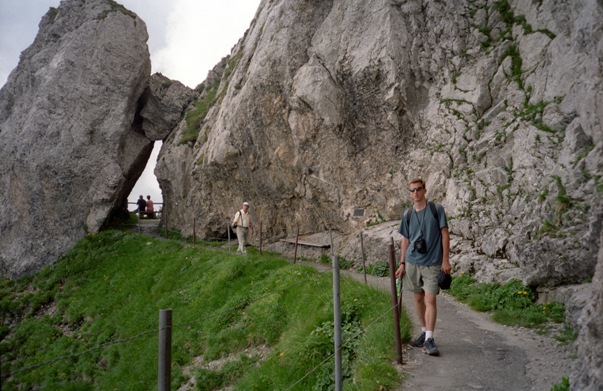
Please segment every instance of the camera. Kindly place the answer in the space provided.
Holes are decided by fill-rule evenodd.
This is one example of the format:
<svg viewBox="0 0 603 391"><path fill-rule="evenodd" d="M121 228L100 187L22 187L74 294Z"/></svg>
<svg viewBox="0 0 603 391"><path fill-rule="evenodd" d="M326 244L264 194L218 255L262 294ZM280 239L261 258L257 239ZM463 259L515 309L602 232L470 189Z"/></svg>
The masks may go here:
<svg viewBox="0 0 603 391"><path fill-rule="evenodd" d="M427 253L427 247L424 239L422 238L424 237L421 237L415 241L415 248L417 252L423 254Z"/></svg>

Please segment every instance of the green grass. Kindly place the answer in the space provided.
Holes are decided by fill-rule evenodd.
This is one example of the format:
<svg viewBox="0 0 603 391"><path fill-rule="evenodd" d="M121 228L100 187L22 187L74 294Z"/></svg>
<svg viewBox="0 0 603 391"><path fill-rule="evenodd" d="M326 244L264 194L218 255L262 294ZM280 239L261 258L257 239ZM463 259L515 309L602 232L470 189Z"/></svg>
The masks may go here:
<svg viewBox="0 0 603 391"><path fill-rule="evenodd" d="M0 329L1 374L11 374L2 378L2 390L38 389L43 390L156 390L159 309L173 309L172 389L176 389L190 377L183 372L198 357L206 363L221 359L224 365L193 367L190 372L197 379L197 389L210 390L231 385L237 390L327 390L333 383L332 275L307 266L293 265L277 255L250 250L247 257L213 248L114 230L86 237L54 265L32 276L14 280L0 280L0 312L4 321ZM341 278L341 301L343 325L344 389L365 390L388 390L398 388L402 381L394 366L395 354L390 299L385 293L347 278ZM402 326L404 340L410 339L411 322L403 315Z"/></svg>
<svg viewBox="0 0 603 391"><path fill-rule="evenodd" d="M546 324L563 323L565 310L563 304L551 302L540 305L535 303L536 295L531 289L525 286L518 280L512 280L505 284L494 283L478 284L475 279L467 275L462 275L454 278L449 293L462 302L466 303L475 310L485 312L491 312L493 320L501 324L546 330ZM567 343L576 339L577 335L567 324L555 338L561 343ZM568 378L564 377L561 383L554 385L551 391L562 391L569 390L569 383Z"/></svg>
<svg viewBox="0 0 603 391"><path fill-rule="evenodd" d="M493 320L499 323L512 326L519 326L533 328L543 325L548 322L563 323L565 307L559 303L548 303L541 305L535 303L536 295L531 289L525 286L518 280L513 280L505 284L494 283L478 284L474 278L466 275L454 278L449 292L460 301L466 303L475 310L483 312L491 312Z"/></svg>

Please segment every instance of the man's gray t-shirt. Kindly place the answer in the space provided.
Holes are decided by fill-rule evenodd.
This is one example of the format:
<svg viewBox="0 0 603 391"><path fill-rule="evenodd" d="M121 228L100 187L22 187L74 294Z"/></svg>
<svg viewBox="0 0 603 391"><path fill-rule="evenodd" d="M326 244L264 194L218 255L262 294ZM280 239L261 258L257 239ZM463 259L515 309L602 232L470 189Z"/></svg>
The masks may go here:
<svg viewBox="0 0 603 391"><path fill-rule="evenodd" d="M444 208L438 204L433 204L437 207L439 221L437 221L433 214L429 205L417 213L413 207L410 211L406 211L403 216L398 231L399 233L410 241L406 254L405 261L420 266L430 266L441 265L443 253L442 244L441 229L448 226ZM426 253L422 254L417 251L415 247L415 242L422 236L425 241L427 249ZM410 225L409 227L407 214L411 213Z"/></svg>

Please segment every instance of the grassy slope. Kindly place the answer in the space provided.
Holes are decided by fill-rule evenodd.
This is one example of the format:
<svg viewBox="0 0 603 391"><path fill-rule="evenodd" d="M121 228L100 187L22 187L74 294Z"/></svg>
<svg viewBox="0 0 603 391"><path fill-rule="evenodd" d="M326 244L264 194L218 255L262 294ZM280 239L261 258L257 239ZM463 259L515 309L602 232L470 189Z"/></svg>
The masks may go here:
<svg viewBox="0 0 603 391"><path fill-rule="evenodd" d="M0 331L1 371L12 375L2 379L2 389L112 389L143 390L156 389L159 309L173 308L172 389L189 380L182 370L200 356L204 363L227 357L223 366L192 368L190 376L197 378L197 389L217 389L233 383L236 390L284 390L327 389L332 382L332 296L331 273L321 274L309 267L292 265L277 255L252 253L247 257L205 247L197 247L119 231L107 231L84 239L55 265L33 276L15 281L0 280L0 309L3 321ZM392 363L395 357L390 300L387 294L343 278L341 295L343 327L344 389L383 390L395 388L401 380ZM403 317L404 338L408 339L409 320ZM255 354L255 347L263 347L267 354Z"/></svg>

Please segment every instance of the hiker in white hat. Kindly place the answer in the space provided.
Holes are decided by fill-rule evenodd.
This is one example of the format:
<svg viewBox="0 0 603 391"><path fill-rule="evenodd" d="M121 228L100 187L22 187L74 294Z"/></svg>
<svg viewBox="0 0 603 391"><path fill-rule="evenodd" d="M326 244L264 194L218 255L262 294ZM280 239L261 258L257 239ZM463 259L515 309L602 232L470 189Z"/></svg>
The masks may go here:
<svg viewBox="0 0 603 391"><path fill-rule="evenodd" d="M249 213L249 208L250 206L248 202L243 202L243 208L236 213L232 223L232 226L236 228L236 233L238 240L239 246L237 252L246 253L246 247L247 239L249 234L253 235L253 224L251 220L251 216Z"/></svg>

